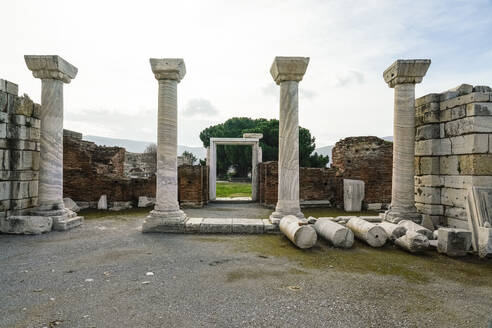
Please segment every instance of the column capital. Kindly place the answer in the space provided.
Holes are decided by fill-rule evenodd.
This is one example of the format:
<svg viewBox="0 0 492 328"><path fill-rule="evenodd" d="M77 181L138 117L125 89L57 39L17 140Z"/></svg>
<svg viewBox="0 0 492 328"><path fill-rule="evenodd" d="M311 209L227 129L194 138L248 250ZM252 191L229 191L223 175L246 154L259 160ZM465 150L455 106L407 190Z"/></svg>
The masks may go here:
<svg viewBox="0 0 492 328"><path fill-rule="evenodd" d="M284 81L301 81L306 71L309 61L309 57L280 57L276 56L274 60L271 67L270 72L275 82L279 84Z"/></svg>
<svg viewBox="0 0 492 328"><path fill-rule="evenodd" d="M57 55L25 55L24 57L28 69L32 71L34 77L42 79L54 79L59 80L65 83L70 83L70 81L76 77L78 70L76 67L69 63L65 60Z"/></svg>
<svg viewBox="0 0 492 328"><path fill-rule="evenodd" d="M150 58L150 62L151 68L157 80L175 80L179 83L183 77L184 77L186 73L186 69L185 64L183 59L179 58Z"/></svg>
<svg viewBox="0 0 492 328"><path fill-rule="evenodd" d="M416 59L406 60L398 59L390 66L384 71L383 76L385 81L389 86L390 88L394 88L396 85L408 83L413 84L420 83L425 75L431 63L431 59Z"/></svg>

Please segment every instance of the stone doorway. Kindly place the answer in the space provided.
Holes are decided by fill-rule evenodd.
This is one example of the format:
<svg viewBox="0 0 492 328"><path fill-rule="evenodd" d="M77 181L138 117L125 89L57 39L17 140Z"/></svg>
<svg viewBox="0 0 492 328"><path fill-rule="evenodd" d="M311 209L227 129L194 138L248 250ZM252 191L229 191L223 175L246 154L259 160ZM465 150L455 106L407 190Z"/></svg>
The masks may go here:
<svg viewBox="0 0 492 328"><path fill-rule="evenodd" d="M209 185L210 201L214 201L217 199L216 194L217 172L217 145L248 145L252 146L252 165L251 180L252 192L251 197L252 201L257 201L258 197L257 193L257 189L259 178L257 168L258 164L262 162L262 150L259 145L259 141L264 135L257 133L245 133L242 138L210 138L210 146L207 150L207 164L210 168L209 179Z"/></svg>

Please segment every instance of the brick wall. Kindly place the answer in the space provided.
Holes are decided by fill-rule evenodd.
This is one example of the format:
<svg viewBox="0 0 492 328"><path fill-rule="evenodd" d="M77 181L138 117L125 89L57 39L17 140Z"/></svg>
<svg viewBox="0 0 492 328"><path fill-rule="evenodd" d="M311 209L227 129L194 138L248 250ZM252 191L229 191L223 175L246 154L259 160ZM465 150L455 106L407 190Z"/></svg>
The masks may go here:
<svg viewBox="0 0 492 328"><path fill-rule="evenodd" d="M13 83L0 79L0 218L9 216L26 214L37 205L38 197L38 175L40 155L39 151L40 123L40 105L36 104L26 95L18 97L18 86Z"/></svg>
<svg viewBox="0 0 492 328"><path fill-rule="evenodd" d="M336 170L331 168L305 168L301 167L299 172L300 176L300 201L309 201L320 200L334 202L336 190L335 175ZM260 204L267 206L273 206L277 203L278 191L278 162L272 161L259 164L259 173L260 179L258 189L258 197Z"/></svg>
<svg viewBox="0 0 492 328"><path fill-rule="evenodd" d="M156 183L155 175L140 178L128 177L125 173L125 149L120 147L110 147L98 146L94 143L82 140L82 135L64 129L64 196L80 202L97 202L101 195L107 195L108 202L121 201L130 201L137 203L139 196L155 197ZM208 171L206 167L185 165L178 168L178 190L180 202L186 206L202 206L208 202Z"/></svg>
<svg viewBox="0 0 492 328"><path fill-rule="evenodd" d="M365 204L380 203L386 204L391 203L393 147L393 143L384 140L374 136L366 136L364 137L350 137L343 139L336 143L332 151L332 167L337 169L337 175L339 182L337 186L337 203L343 203L343 179L355 179L365 181Z"/></svg>
<svg viewBox="0 0 492 328"><path fill-rule="evenodd" d="M473 86L464 84L454 89L438 94L429 94L416 100L415 187L416 206L422 214L429 217L436 223L446 224L452 227L468 228L467 224L466 203L467 189L471 186L492 186L492 89L484 86Z"/></svg>
<svg viewBox="0 0 492 328"><path fill-rule="evenodd" d="M199 165L182 165L178 167L178 194L180 205L185 206L200 207L208 203L209 198L208 183L208 167Z"/></svg>

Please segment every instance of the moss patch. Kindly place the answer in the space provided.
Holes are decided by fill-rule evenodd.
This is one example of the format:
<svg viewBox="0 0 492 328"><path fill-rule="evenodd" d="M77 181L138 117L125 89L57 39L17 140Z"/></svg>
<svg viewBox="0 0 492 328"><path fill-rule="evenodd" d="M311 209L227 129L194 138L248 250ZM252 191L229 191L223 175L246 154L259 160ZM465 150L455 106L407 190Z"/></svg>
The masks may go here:
<svg viewBox="0 0 492 328"><path fill-rule="evenodd" d="M492 287L492 261L479 259L471 256L463 258L455 259L431 251L418 255L413 255L399 249L392 245L387 245L382 248L372 248L359 242L355 243L353 248L346 250L334 248L323 241L319 241L313 248L306 250L301 250L295 247L286 237L277 235L265 235L261 236L250 236L246 238L229 239L239 252L253 252L261 256L270 256L286 259L297 263L304 268L322 270L334 270L366 274L394 275L414 283L426 283L443 278L468 285Z"/></svg>

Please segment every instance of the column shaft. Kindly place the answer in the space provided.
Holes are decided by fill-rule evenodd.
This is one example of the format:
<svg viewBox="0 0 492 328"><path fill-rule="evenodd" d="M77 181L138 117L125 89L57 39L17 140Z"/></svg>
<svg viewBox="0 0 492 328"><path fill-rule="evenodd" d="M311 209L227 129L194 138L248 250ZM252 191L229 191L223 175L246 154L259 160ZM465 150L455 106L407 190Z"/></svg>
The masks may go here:
<svg viewBox="0 0 492 328"><path fill-rule="evenodd" d="M63 197L63 81L52 79L42 79L41 104L41 120L40 143L40 163L38 199L39 205L38 210L44 211L59 210L64 210Z"/></svg>
<svg viewBox="0 0 492 328"><path fill-rule="evenodd" d="M258 144L254 144L252 147L252 169L251 173L252 189L252 200L255 201L257 200L258 177L257 171L258 159Z"/></svg>
<svg viewBox="0 0 492 328"><path fill-rule="evenodd" d="M157 171L156 200L155 210L160 211L179 211L177 179L177 80L159 80L158 109Z"/></svg>
<svg viewBox="0 0 492 328"><path fill-rule="evenodd" d="M298 217L304 217L300 210L299 193L299 143L298 108L298 81L284 81L280 83L280 106L279 129L279 146L278 169L278 200L276 210L272 215L273 218L279 219L287 215L294 215Z"/></svg>
<svg viewBox="0 0 492 328"><path fill-rule="evenodd" d="M415 143L415 109L414 105L415 99L415 85L410 83L395 85L394 124L393 168L392 185L392 200L391 207L397 211L410 212L416 212L414 193L414 165Z"/></svg>

